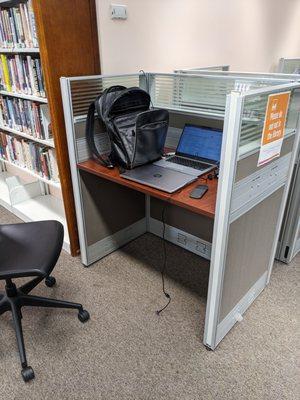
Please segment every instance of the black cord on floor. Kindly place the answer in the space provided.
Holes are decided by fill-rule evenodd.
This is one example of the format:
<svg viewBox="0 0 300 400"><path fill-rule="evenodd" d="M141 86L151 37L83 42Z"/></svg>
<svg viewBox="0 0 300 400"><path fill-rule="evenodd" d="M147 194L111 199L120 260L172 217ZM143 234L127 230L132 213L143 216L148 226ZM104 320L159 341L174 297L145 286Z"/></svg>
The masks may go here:
<svg viewBox="0 0 300 400"><path fill-rule="evenodd" d="M171 296L166 292L165 287L165 274L167 263L167 253L165 237L165 230L166 226L165 219L165 214L167 207L168 203L165 203L163 208L162 211L163 234L163 264L161 272L162 282L162 290L165 296L168 300L167 304L162 308L161 309L156 311L157 316L158 315L168 307L171 301Z"/></svg>

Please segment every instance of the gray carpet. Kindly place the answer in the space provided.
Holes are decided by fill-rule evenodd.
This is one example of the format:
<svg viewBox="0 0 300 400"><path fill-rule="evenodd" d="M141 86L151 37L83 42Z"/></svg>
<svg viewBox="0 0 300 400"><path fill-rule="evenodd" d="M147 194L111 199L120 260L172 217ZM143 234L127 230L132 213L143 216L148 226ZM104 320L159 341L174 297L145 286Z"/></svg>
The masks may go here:
<svg viewBox="0 0 300 400"><path fill-rule="evenodd" d="M71 311L29 308L23 310L23 325L28 359L36 374L36 380L25 385L21 378L17 349L10 315L6 313L0 317L0 399L39 399L79 399L196 400L259 399L290 400L299 398L296 375L300 373L296 363L297 343L295 335L298 328L296 313L297 269L300 265L300 256L289 267L276 263L271 283L246 313L243 322L235 326L214 352L207 351L202 344L208 273L208 264L197 257L173 245L167 245L169 262L166 286L172 297L171 306L158 318L154 311L166 303L161 291L161 278L159 272L162 241L148 233L87 269L83 268L79 260L62 253L54 274L57 279L57 287L48 288L41 284L34 293L82 302L91 314L91 319L85 326L79 322L75 312ZM10 223L18 220L0 207L0 223Z"/></svg>

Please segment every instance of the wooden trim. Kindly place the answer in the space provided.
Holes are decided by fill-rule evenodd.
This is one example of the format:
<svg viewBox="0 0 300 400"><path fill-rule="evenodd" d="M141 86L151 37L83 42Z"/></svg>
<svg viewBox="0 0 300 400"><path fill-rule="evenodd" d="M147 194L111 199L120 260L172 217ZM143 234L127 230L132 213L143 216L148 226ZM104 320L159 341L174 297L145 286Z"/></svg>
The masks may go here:
<svg viewBox="0 0 300 400"><path fill-rule="evenodd" d="M65 127L60 85L60 77L65 76L100 74L100 62L95 8L95 0L33 0L33 4L38 34L41 59L47 93L53 133L65 211L70 240L70 248L72 256L78 254L79 250L78 234L73 193Z"/></svg>
<svg viewBox="0 0 300 400"><path fill-rule="evenodd" d="M99 43L98 38L99 33L97 23L97 12L96 7L95 0L91 0L93 1L89 1L90 9L90 15L91 25L90 23L92 41L94 42L95 51L94 52L94 68L95 74L101 73L100 58L100 53L99 51L100 47Z"/></svg>

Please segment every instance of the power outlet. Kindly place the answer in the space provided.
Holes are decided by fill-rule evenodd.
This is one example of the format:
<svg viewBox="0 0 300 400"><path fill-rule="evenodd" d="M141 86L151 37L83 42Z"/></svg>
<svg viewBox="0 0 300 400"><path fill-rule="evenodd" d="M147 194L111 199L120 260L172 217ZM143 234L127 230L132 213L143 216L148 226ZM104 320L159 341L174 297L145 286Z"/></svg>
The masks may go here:
<svg viewBox="0 0 300 400"><path fill-rule="evenodd" d="M198 241L196 243L196 251L202 253L202 254L206 254L207 250L207 245L205 243Z"/></svg>
<svg viewBox="0 0 300 400"><path fill-rule="evenodd" d="M111 9L111 19L121 19L126 20L127 18L127 7L124 5L111 4L110 11Z"/></svg>
<svg viewBox="0 0 300 400"><path fill-rule="evenodd" d="M178 233L177 238L177 242L183 245L186 245L187 243L187 237L184 235L180 233Z"/></svg>

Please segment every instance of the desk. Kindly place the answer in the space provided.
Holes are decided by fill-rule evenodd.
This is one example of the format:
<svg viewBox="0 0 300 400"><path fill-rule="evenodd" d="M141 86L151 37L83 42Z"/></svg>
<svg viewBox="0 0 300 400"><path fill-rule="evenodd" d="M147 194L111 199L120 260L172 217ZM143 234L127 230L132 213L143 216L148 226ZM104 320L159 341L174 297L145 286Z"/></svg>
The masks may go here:
<svg viewBox="0 0 300 400"><path fill-rule="evenodd" d="M215 210L217 189L217 179L209 180L205 182L208 186L208 191L202 199L191 199L189 195L192 189L196 186L204 183L203 178L198 178L198 180L190 184L178 191L172 194L169 194L160 190L122 178L117 168L111 169L102 166L96 161L90 159L88 160L77 164L79 169L108 180L130 188L159 199L167 201L171 204L184 208L197 214L203 215L213 219L215 214Z"/></svg>
<svg viewBox="0 0 300 400"><path fill-rule="evenodd" d="M300 136L298 123L300 84L281 77L252 76L246 79L241 75L228 76L219 72L215 75L163 74L143 73L112 76L84 76L61 79L62 93L81 251L82 263L87 266L147 232L163 237L162 211L164 204L168 203L168 211L165 216L165 238L173 243L210 260L210 269L204 338L204 343L213 350L263 290L269 281L281 223ZM220 179L207 182L209 190L201 200L189 199L190 190L204 180L199 180L171 195L149 187L121 178L118 170L108 170L90 159L90 153L85 134L86 115L91 102L107 88L113 85L138 86L149 91L154 108L164 108L170 111L170 120L166 146L175 148L185 124L223 128L222 153L220 164ZM262 128L264 123L269 96L291 90L288 124L289 132L285 135L280 156L263 166L258 166ZM108 139L104 127L99 123L95 133L95 140L103 151L110 150L104 146Z"/></svg>

